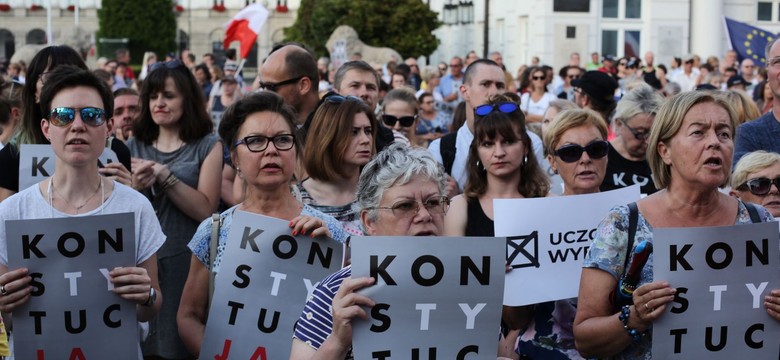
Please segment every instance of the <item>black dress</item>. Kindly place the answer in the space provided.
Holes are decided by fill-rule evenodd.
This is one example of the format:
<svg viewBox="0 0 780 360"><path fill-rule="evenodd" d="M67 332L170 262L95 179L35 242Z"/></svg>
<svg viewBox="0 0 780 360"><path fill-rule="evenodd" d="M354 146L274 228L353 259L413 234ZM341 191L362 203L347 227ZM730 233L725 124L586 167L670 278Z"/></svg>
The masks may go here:
<svg viewBox="0 0 780 360"><path fill-rule="evenodd" d="M467 220L465 234L467 236L480 236L493 237L495 233L494 228L494 221L485 214L478 198L467 198Z"/></svg>

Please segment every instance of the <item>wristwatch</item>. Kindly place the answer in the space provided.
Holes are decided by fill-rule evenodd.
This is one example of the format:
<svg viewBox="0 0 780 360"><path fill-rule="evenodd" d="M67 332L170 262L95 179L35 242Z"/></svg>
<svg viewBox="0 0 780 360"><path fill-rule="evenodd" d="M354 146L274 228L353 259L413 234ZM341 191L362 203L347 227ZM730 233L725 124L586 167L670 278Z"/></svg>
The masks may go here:
<svg viewBox="0 0 780 360"><path fill-rule="evenodd" d="M148 300L144 303L141 305L145 306L150 307L154 305L156 301L156 297L157 297L156 291L154 287L150 287L149 296Z"/></svg>

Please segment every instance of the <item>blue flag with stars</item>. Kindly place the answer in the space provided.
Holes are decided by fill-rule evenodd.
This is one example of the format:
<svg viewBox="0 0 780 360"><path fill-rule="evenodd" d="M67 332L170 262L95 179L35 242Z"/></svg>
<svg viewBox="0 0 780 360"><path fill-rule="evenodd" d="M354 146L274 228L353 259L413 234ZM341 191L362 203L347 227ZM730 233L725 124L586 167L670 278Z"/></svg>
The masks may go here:
<svg viewBox="0 0 780 360"><path fill-rule="evenodd" d="M752 59L757 66L766 67L765 50L766 44L777 37L774 33L740 22L725 17L725 22L727 31L732 48L736 51L740 62L746 58Z"/></svg>

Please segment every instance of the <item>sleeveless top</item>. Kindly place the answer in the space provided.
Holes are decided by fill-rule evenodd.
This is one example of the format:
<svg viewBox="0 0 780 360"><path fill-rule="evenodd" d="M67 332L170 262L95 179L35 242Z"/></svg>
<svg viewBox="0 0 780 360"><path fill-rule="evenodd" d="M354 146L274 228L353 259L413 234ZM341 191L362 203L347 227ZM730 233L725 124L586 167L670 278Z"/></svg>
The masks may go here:
<svg viewBox="0 0 780 360"><path fill-rule="evenodd" d="M221 96L218 95L213 98L214 100L212 106L209 110L211 117L213 123L216 130L220 122L223 114L226 108L221 100Z"/></svg>
<svg viewBox="0 0 780 360"><path fill-rule="evenodd" d="M465 236L482 236L493 237L495 233L494 230L494 221L485 214L478 198L467 198L467 221L466 225Z"/></svg>

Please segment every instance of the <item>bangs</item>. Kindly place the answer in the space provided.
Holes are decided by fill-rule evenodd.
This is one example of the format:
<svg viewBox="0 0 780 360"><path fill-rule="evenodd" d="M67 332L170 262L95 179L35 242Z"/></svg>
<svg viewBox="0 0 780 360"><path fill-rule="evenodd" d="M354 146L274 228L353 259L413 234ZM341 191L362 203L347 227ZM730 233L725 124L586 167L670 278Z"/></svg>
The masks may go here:
<svg viewBox="0 0 780 360"><path fill-rule="evenodd" d="M507 114L498 112L494 112L489 114L481 119L477 120L475 128L475 137L478 141L489 140L495 140L498 134L503 138L510 141L518 141L522 140L517 136L521 126L520 122L513 121L513 119Z"/></svg>

